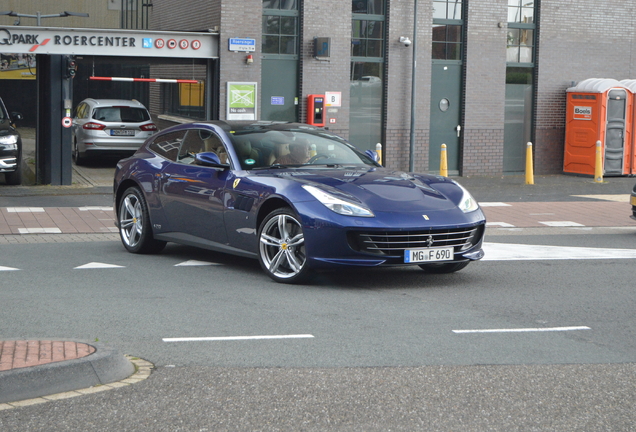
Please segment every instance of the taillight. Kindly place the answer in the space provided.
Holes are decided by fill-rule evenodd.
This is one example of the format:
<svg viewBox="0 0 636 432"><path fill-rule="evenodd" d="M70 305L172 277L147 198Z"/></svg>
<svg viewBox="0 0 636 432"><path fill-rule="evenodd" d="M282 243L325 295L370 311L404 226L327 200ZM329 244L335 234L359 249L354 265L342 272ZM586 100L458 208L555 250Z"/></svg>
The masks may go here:
<svg viewBox="0 0 636 432"><path fill-rule="evenodd" d="M103 130L107 127L105 125L92 122L90 122L83 125L83 129L92 130Z"/></svg>
<svg viewBox="0 0 636 432"><path fill-rule="evenodd" d="M157 127L154 123L151 123L147 124L140 126L140 129L143 131L157 131Z"/></svg>

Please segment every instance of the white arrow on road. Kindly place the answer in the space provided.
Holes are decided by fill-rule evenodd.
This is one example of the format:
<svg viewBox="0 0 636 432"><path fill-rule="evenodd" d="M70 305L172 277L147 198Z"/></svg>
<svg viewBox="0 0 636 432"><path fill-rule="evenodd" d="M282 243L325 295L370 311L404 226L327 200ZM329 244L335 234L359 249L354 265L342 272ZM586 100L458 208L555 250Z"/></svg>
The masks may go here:
<svg viewBox="0 0 636 432"><path fill-rule="evenodd" d="M96 262L92 262L90 263L73 268L76 269L94 269L115 268L124 268L126 267L112 264L100 263Z"/></svg>
<svg viewBox="0 0 636 432"><path fill-rule="evenodd" d="M488 261L523 260L547 260L602 259L636 259L636 249L591 248L587 247L569 247L537 245L512 244L502 243L489 243L487 242L483 244L483 249L485 253L483 260Z"/></svg>

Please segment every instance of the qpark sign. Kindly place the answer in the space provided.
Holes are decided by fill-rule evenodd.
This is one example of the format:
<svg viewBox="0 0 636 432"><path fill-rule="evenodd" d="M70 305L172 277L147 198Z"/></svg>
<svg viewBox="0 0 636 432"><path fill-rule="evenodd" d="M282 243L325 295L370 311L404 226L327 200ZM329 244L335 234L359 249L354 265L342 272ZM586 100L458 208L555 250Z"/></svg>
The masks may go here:
<svg viewBox="0 0 636 432"><path fill-rule="evenodd" d="M218 58L218 35L210 33L168 32L161 32L130 30L54 28L13 26L0 27L0 52L8 53L55 54L114 56L202 58Z"/></svg>

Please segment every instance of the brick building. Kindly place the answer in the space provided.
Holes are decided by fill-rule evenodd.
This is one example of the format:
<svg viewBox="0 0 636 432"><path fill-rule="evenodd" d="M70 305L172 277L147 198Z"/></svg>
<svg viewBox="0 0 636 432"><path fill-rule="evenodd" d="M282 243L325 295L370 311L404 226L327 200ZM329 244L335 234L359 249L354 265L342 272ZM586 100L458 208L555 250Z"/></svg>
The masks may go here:
<svg viewBox="0 0 636 432"><path fill-rule="evenodd" d="M202 86L146 85L133 96L145 101L162 127L187 119L228 118L228 83L256 83L256 119L308 122L307 95L339 94L339 106L325 107L325 125L364 149L374 149L377 143L383 143L384 163L387 167L428 172L438 172L441 143L447 145L450 175L496 175L522 173L525 168L526 142L533 142L535 174L561 173L563 169L566 88L587 78L633 79L636 65L636 23L625 18L636 12L635 0L329 0L130 0L108 0L121 6L120 26L137 29L209 32L219 33L219 57L208 62L154 62L123 67L110 59L102 66L94 60L84 70L110 67L116 74L200 79ZM254 52L242 52L229 49L231 38L254 40ZM316 38L328 38L328 52L316 53ZM95 93L95 87L80 88L76 78L76 96Z"/></svg>

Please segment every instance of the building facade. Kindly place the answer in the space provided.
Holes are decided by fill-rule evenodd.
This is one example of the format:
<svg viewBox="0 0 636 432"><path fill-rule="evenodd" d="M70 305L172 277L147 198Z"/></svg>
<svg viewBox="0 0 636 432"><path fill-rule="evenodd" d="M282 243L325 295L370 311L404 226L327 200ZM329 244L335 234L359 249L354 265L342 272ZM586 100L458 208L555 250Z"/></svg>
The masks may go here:
<svg viewBox="0 0 636 432"><path fill-rule="evenodd" d="M219 33L219 57L208 62L139 62L129 67L115 65L110 58L102 67L95 58L84 68L92 73L135 74L141 76L198 79L199 85L149 84L137 92L148 105L162 128L181 121L211 118L227 119L232 108L230 84L249 84L255 90L253 119L310 122L314 113L308 111L309 95L331 95L322 113L325 126L366 150L382 144L384 164L391 168L431 172L439 172L441 145L446 144L449 174L466 176L518 174L524 172L527 143L532 141L536 174L554 174L563 172L566 89L587 78L636 79L636 24L626 18L636 11L636 0L209 0L108 0L104 21L91 15L91 24L136 29ZM55 25L89 25L80 18L60 18ZM236 49L231 40L253 41L252 51ZM97 87L82 87L76 78L77 95L94 94ZM22 9L29 3L36 9L47 1L11 2ZM0 15L0 24L7 24L15 18ZM118 20L109 14L119 8ZM84 2L67 2L78 7Z"/></svg>

